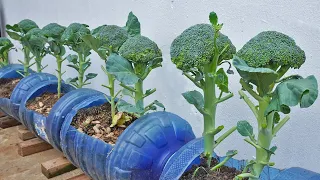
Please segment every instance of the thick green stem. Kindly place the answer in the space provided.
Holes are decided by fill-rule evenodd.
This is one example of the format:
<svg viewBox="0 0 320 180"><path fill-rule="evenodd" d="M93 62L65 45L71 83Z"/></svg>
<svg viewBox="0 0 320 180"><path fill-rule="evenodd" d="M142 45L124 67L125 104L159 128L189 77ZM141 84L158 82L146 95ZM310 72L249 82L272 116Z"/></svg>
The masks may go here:
<svg viewBox="0 0 320 180"><path fill-rule="evenodd" d="M267 125L267 120L268 120L270 124L270 118L274 118L273 117L272 113L266 117L265 116L264 114L267 107L268 107L270 99L266 98L262 98L265 100L259 101L258 122L258 127L259 131L258 136L258 145L263 148L256 148L256 162L253 166L253 170L252 174L257 177L259 177L265 165L269 163L270 159L270 155L268 151L265 149L269 150L270 148L271 142L273 138L272 130L273 126ZM267 117L271 115L272 117Z"/></svg>
<svg viewBox="0 0 320 180"><path fill-rule="evenodd" d="M83 81L84 75L84 69L85 57L80 53L78 53L79 59L79 64L78 79L78 87L76 88L82 88L84 85L84 79Z"/></svg>
<svg viewBox="0 0 320 180"><path fill-rule="evenodd" d="M212 77L212 72L214 73L215 72L213 68L209 66L204 67L205 77L205 83L203 91L204 93L204 110L205 114L203 114L204 118L204 153L208 160L208 163L211 159L212 151L213 151L214 141L214 136L209 133L215 129L215 118L217 103L216 105L217 98L216 100L215 85L215 80L213 75Z"/></svg>
<svg viewBox="0 0 320 180"><path fill-rule="evenodd" d="M109 86L108 85L110 95L111 97L110 103L111 105L111 113L113 121L112 125L113 124L114 125L118 122L114 122L115 119L114 118L116 113L115 98L116 98L115 95L115 86L114 88L115 77L113 75L106 72L107 76L108 76Z"/></svg>
<svg viewBox="0 0 320 180"><path fill-rule="evenodd" d="M30 51L25 47L23 48L24 56L24 65L23 63L24 67L24 76L29 76L29 70L28 72L30 62L31 60L30 55Z"/></svg>
<svg viewBox="0 0 320 180"><path fill-rule="evenodd" d="M36 57L35 59L37 71L38 73L42 72L42 65L41 67L42 58L40 57Z"/></svg>
<svg viewBox="0 0 320 180"><path fill-rule="evenodd" d="M143 82L142 80L138 80L138 81L135 85L135 91L136 89L135 96L135 100L136 106L138 102L141 101L142 101L142 107L144 107L143 98L144 95L143 90Z"/></svg>
<svg viewBox="0 0 320 180"><path fill-rule="evenodd" d="M57 74L58 82L58 88L57 86L58 98L62 97L61 96L61 91L62 75L62 66L61 68L63 60L61 56L56 56L57 62L57 70L58 76Z"/></svg>

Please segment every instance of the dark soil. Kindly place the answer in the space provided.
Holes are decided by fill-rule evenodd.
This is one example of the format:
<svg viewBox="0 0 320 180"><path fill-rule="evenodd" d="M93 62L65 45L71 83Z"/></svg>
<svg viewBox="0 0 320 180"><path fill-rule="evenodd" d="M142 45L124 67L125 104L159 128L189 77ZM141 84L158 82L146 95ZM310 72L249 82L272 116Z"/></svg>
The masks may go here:
<svg viewBox="0 0 320 180"><path fill-rule="evenodd" d="M30 100L28 100L27 105L26 104L27 109L35 111L45 116L48 116L51 110L55 103L59 100L58 95L59 94L46 92L40 96ZM61 94L61 98L63 95L64 94Z"/></svg>
<svg viewBox="0 0 320 180"><path fill-rule="evenodd" d="M71 125L75 127L79 131L84 133L90 136L101 139L102 140L107 143L112 144L114 145L121 134L121 133L137 118L130 115L129 115L132 119L124 124L122 127L117 126L113 127L109 127L112 123L111 107L109 103L105 103L105 104L88 108L80 109L74 117Z"/></svg>
<svg viewBox="0 0 320 180"><path fill-rule="evenodd" d="M3 98L10 98L11 94L13 90L21 79L17 78L1 78L0 81L0 97Z"/></svg>
<svg viewBox="0 0 320 180"><path fill-rule="evenodd" d="M217 159L213 158L211 162L211 167L208 167L204 158L201 158L201 161L200 166L203 167L199 169L196 174L194 178L192 177L195 170L199 167L198 165L194 165L191 169L183 174L180 178L180 180L226 180L233 180L233 179L236 175L241 174L241 171L236 170L235 168L231 168L226 166L223 166L219 169L215 171L211 171L210 169L219 163Z"/></svg>

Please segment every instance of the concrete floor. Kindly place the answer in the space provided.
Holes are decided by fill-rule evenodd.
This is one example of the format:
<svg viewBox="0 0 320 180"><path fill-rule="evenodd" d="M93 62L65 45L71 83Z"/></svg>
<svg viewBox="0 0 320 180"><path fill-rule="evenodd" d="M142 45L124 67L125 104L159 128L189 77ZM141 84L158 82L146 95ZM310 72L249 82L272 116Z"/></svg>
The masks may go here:
<svg viewBox="0 0 320 180"><path fill-rule="evenodd" d="M18 149L17 144L22 141L18 138L17 126L5 129L0 129L0 180L24 180L28 179L33 180L48 180L41 172L41 163L60 157L64 154L54 149L49 150L31 155L23 157L18 154ZM78 169L50 179L51 180L64 180L73 177L82 173L81 169Z"/></svg>

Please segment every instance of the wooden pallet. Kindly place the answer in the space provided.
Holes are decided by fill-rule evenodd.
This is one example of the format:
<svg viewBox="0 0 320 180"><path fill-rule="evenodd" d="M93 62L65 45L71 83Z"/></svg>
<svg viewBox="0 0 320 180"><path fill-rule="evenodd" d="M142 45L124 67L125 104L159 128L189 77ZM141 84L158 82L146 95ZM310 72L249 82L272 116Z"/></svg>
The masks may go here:
<svg viewBox="0 0 320 180"><path fill-rule="evenodd" d="M15 119L8 116L4 116L0 118L0 128L4 129L7 128L15 126L22 124L16 120Z"/></svg>
<svg viewBox="0 0 320 180"><path fill-rule="evenodd" d="M23 125L19 125L17 129L18 129L18 135L20 139L24 141L35 138L36 136L31 132L24 126Z"/></svg>

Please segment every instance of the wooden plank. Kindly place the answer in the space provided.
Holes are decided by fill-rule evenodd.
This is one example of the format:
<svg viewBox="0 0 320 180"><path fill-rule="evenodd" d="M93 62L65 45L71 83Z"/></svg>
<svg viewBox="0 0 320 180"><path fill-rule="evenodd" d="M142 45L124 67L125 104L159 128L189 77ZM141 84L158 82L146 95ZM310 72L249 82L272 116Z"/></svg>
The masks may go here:
<svg viewBox="0 0 320 180"><path fill-rule="evenodd" d="M42 172L47 178L51 178L73 170L77 168L64 157L60 157L43 163L41 164L41 168Z"/></svg>
<svg viewBox="0 0 320 180"><path fill-rule="evenodd" d="M18 154L22 156L26 156L40 152L45 151L53 148L52 147L50 144L49 144L37 138L33 138L35 139L29 139L31 140L24 141L18 144Z"/></svg>
<svg viewBox="0 0 320 180"><path fill-rule="evenodd" d="M91 180L89 177L84 174L79 174L81 175L78 175L68 179L66 180Z"/></svg>
<svg viewBox="0 0 320 180"><path fill-rule="evenodd" d="M2 117L7 116L2 112L0 110L0 117Z"/></svg>
<svg viewBox="0 0 320 180"><path fill-rule="evenodd" d="M18 135L20 139L24 141L27 140L32 139L36 137L33 133L28 130L25 126L21 125L19 126L18 127Z"/></svg>
<svg viewBox="0 0 320 180"><path fill-rule="evenodd" d="M15 126L22 124L13 118L6 116L5 117L1 117L0 120L0 127L4 129L7 128Z"/></svg>

